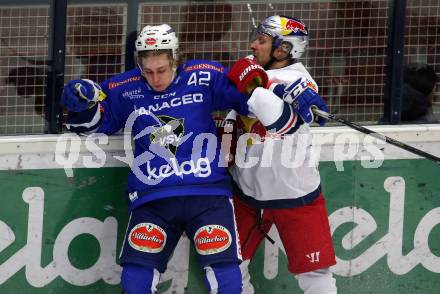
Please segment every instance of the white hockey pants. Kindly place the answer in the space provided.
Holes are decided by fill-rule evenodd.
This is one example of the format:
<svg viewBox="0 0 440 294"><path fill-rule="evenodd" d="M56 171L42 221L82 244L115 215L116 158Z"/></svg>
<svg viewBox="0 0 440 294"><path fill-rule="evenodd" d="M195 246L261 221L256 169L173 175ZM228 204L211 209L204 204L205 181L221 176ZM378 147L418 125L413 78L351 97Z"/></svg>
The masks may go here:
<svg viewBox="0 0 440 294"><path fill-rule="evenodd" d="M298 280L299 286L304 292L304 294L337 294L336 281L328 268L300 274L294 276ZM243 289L242 294L254 294L255 292L253 287L250 281L250 276L248 268L250 260L245 260L240 264L240 268L242 276Z"/></svg>

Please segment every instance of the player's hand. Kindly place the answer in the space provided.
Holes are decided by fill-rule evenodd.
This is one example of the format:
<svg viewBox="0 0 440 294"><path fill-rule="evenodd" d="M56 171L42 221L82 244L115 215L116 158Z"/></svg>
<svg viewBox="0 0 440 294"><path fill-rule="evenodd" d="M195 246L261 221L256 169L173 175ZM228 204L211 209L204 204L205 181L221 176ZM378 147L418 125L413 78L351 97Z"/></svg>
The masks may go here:
<svg viewBox="0 0 440 294"><path fill-rule="evenodd" d="M69 81L65 86L61 98L61 104L66 107L69 111L76 112L80 112L89 109L95 105L98 101L102 101L106 96L99 85L90 80L86 79L78 79Z"/></svg>
<svg viewBox="0 0 440 294"><path fill-rule="evenodd" d="M264 69L253 60L248 58L242 58L237 61L231 68L227 75L230 80L234 83L239 91L243 93L251 94L254 89L261 86L266 87L268 83L268 77Z"/></svg>
<svg viewBox="0 0 440 294"><path fill-rule="evenodd" d="M285 87L284 91L283 100L292 105L297 114L302 118L304 122L309 124L315 121L321 126L325 125L327 120L321 117L313 115L312 108L316 108L326 112L330 112L325 102L321 96L307 84L309 83L306 78L301 78L290 84Z"/></svg>

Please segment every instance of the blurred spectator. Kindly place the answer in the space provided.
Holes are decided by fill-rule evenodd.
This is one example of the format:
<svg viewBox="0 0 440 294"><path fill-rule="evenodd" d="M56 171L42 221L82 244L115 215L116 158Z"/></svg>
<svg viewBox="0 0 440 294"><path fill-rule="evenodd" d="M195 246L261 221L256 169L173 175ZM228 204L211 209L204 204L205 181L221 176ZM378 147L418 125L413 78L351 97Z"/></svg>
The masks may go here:
<svg viewBox="0 0 440 294"><path fill-rule="evenodd" d="M44 103L46 80L46 74L45 69L33 66L24 66L11 69L8 74L5 80L5 90L0 105L2 109L0 112L2 114L27 114L32 115L36 114L40 115L44 114Z"/></svg>
<svg viewBox="0 0 440 294"><path fill-rule="evenodd" d="M432 109L432 103L434 99L436 91L436 85L439 79L435 72L434 68L430 65L423 63L411 63L404 66L403 73L403 84L402 99L401 120L402 122L423 123L438 123L437 119L434 115Z"/></svg>

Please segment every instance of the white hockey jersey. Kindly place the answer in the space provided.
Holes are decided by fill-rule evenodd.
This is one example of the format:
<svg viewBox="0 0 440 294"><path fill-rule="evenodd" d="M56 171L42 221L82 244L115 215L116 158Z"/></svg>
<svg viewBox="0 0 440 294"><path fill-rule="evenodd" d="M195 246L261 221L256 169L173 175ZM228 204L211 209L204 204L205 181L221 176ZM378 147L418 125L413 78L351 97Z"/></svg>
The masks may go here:
<svg viewBox="0 0 440 294"><path fill-rule="evenodd" d="M320 184L320 178L317 165L316 158L312 153L312 138L309 125L304 123L296 123L291 126L297 129L293 134L277 136L266 132L262 124L256 118L240 117L243 132L257 134L261 137L252 139L252 135L248 134L244 137L246 143L240 145L239 139L235 164L229 169L235 183L236 193L244 200L258 208L284 208L300 206L310 203L319 196L321 191ZM316 83L301 63L296 63L286 67L267 71L270 80L281 83L290 83L305 76L318 90ZM249 103L249 110L253 113L252 96ZM253 165L257 158L259 163Z"/></svg>

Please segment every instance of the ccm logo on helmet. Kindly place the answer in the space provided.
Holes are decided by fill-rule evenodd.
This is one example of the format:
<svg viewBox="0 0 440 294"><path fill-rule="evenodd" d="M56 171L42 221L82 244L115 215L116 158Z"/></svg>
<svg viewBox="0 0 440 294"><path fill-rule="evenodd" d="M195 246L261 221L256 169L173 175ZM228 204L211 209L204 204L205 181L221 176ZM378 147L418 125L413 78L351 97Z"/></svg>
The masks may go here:
<svg viewBox="0 0 440 294"><path fill-rule="evenodd" d="M305 34L307 34L306 28L304 24L298 21L291 19L286 23L286 29L289 30L296 32L300 31Z"/></svg>
<svg viewBox="0 0 440 294"><path fill-rule="evenodd" d="M218 253L226 250L230 246L232 241L230 232L224 227L219 225L208 225L200 228L195 234L194 239L195 247L198 253L202 255L206 255Z"/></svg>
<svg viewBox="0 0 440 294"><path fill-rule="evenodd" d="M164 230L160 227L154 224L150 223L139 223L131 230L128 239L130 246L137 250L150 253L156 253L162 251L165 245L166 241L166 234Z"/></svg>
<svg viewBox="0 0 440 294"><path fill-rule="evenodd" d="M252 64L250 65L244 69L242 73L241 73L239 77L239 81L242 81L245 76L252 70L257 69L263 70L264 72L264 70L260 65L256 64Z"/></svg>

